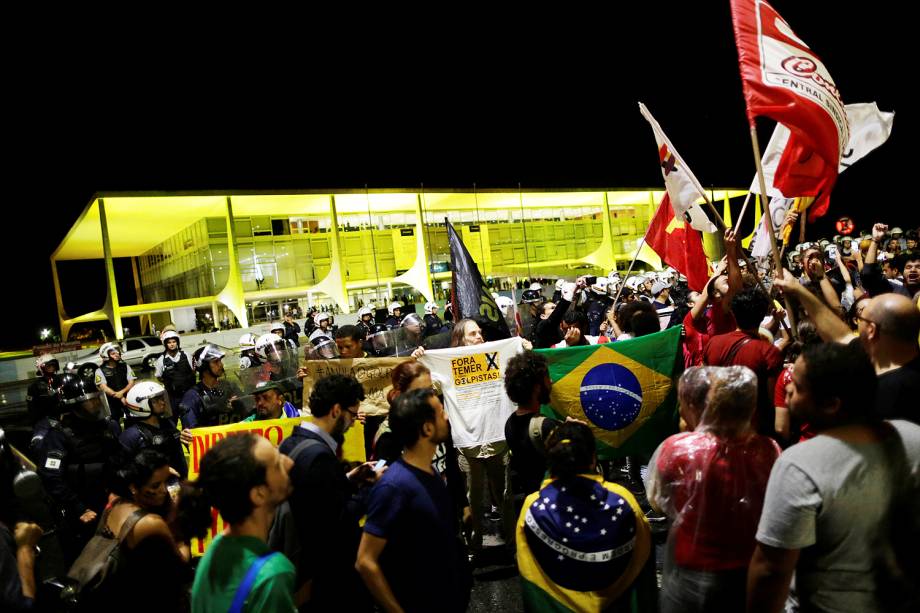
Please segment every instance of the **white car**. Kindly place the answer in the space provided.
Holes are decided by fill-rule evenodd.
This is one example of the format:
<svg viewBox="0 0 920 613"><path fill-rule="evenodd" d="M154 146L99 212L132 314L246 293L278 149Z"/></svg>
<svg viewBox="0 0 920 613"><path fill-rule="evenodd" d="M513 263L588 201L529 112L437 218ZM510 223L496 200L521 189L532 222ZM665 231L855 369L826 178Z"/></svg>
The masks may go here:
<svg viewBox="0 0 920 613"><path fill-rule="evenodd" d="M123 351L122 359L133 367L152 371L157 357L165 350L158 337L151 336L126 338L120 342ZM84 375L89 375L103 363L96 348L91 352L72 360L77 366L78 372Z"/></svg>

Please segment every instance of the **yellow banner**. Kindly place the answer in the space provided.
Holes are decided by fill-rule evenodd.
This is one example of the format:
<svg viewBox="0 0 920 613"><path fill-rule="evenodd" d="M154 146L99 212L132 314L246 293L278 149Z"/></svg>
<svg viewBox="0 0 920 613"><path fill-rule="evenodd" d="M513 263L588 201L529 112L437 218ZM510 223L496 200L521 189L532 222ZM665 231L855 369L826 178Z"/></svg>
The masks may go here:
<svg viewBox="0 0 920 613"><path fill-rule="evenodd" d="M246 433L252 433L264 437L277 446L292 433L293 429L304 421L312 421L311 417L246 422L191 430L193 438L189 456L189 480L197 479L199 472L201 459L210 448L225 437ZM346 461L365 461L363 425L356 421L346 434L343 449L343 455ZM226 525L216 510L212 508L212 523L205 538L201 540L193 539L191 545L192 555L197 557L203 555L212 540L224 532Z"/></svg>

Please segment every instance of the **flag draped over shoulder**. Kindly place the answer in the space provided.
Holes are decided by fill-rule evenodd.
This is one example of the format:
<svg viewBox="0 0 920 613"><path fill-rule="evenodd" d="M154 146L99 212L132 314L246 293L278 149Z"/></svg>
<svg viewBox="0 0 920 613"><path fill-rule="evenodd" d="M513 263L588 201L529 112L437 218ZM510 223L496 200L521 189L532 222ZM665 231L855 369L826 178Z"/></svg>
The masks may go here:
<svg viewBox="0 0 920 613"><path fill-rule="evenodd" d="M689 169L657 122L642 102L639 102L640 112L652 127L659 153L659 160L667 192L676 217L681 220L686 221L696 230L710 232L715 232L717 228L709 219L701 205L696 204L704 192L699 182Z"/></svg>
<svg viewBox="0 0 920 613"><path fill-rule="evenodd" d="M553 387L549 406L544 405L543 414L563 418L570 416L589 423L597 441L599 459L606 459L634 455L649 457L660 442L677 431L678 416L673 375L678 353L681 330L679 326L639 338L612 343L557 349L537 350L547 358Z"/></svg>
<svg viewBox="0 0 920 613"><path fill-rule="evenodd" d="M731 0L731 12L749 123L753 128L756 116L767 116L786 126L790 134L776 169L774 185L785 197L816 196L818 201L810 210L809 219L814 220L826 211L829 195L837 177L839 164L849 139L849 126L842 98L831 76L822 62L768 3L761 0Z"/></svg>
<svg viewBox="0 0 920 613"><path fill-rule="evenodd" d="M651 222L646 235L646 242L661 258L665 262L687 277L689 289L700 292L709 279L709 270L708 261L704 251L700 234L682 220L675 217L669 196L666 192Z"/></svg>
<svg viewBox="0 0 920 613"><path fill-rule="evenodd" d="M454 228L445 217L451 256L452 280L452 295L453 311L456 321L462 318L474 318L482 329L483 338L487 341L501 340L511 336L508 326L482 278L477 266Z"/></svg>
<svg viewBox="0 0 920 613"><path fill-rule="evenodd" d="M586 475L565 482L547 481L539 492L532 494L525 500L516 529L516 548L526 610L554 612L571 611L603 611L616 604L616 610L652 610L628 606L643 601L653 606L657 597L654 573L643 572L650 553L650 531L644 514L632 495L621 486L606 482L598 475ZM647 575L650 580L642 581L639 573Z"/></svg>

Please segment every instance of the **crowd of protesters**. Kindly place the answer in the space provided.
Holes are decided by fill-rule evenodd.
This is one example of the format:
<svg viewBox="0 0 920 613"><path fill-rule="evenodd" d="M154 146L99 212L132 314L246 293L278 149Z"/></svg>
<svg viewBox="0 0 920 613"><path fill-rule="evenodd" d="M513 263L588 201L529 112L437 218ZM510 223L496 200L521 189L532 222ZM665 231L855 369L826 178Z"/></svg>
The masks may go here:
<svg viewBox="0 0 920 613"><path fill-rule="evenodd" d="M175 330L166 329L154 380L139 381L112 342L99 349L103 364L92 379L64 369L51 356L41 356L28 401L34 429L30 448L16 455L0 429L0 603L2 610L131 609L214 611L465 611L469 605L473 569L483 553L487 522L500 522L505 553L518 559L525 609L540 610L547 595L571 610L754 611L908 611L920 605L920 258L916 233L876 224L860 238L842 237L797 245L785 254L785 270L755 271L732 230L724 234L725 254L706 285L694 292L675 270L565 280L533 282L520 296L492 295L511 333L526 339L504 373L505 391L517 409L507 417L504 442L456 448L438 382L417 359L428 350L484 344L484 321L439 316L437 303L427 303L421 316L404 303L390 302L384 314L364 306L355 325L335 326L332 312L313 312L302 327L289 316L267 333L240 337L240 366L229 377L222 348L209 344L187 355ZM596 458L594 435L586 423L543 416L553 386L543 349L626 341L683 325L677 384L680 424L649 457L631 456L620 471ZM392 388L383 404L370 403L355 377L336 374L319 379L303 394L301 360L383 357L408 357L392 370ZM255 434L228 436L205 453L192 483L183 450L196 427L310 415L278 448ZM364 426L366 462L343 462L344 435L359 420ZM189 539L204 536L214 521L215 508L228 526L197 562L190 557ZM663 520L669 528L657 555L649 526Z"/></svg>

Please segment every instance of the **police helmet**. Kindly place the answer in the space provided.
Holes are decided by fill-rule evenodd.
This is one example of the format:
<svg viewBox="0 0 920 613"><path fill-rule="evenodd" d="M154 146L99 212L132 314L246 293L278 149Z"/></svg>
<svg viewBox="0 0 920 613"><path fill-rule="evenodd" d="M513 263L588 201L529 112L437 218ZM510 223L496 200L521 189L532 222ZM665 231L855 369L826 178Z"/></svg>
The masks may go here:
<svg viewBox="0 0 920 613"><path fill-rule="evenodd" d="M284 323L280 322L271 322L269 330L272 334L277 331L281 332L283 334L285 331Z"/></svg>
<svg viewBox="0 0 920 613"><path fill-rule="evenodd" d="M409 313L403 317L400 324L403 327L408 327L412 326L419 327L423 326L423 322L421 317L415 313Z"/></svg>
<svg viewBox="0 0 920 613"><path fill-rule="evenodd" d="M437 303L429 301L425 303L424 308L424 314L433 314L439 307Z"/></svg>
<svg viewBox="0 0 920 613"><path fill-rule="evenodd" d="M403 310L403 305L399 302L391 302L387 307L388 314L392 316L395 315L395 310Z"/></svg>
<svg viewBox="0 0 920 613"><path fill-rule="evenodd" d="M104 361L110 360L109 353L112 351L117 351L121 354L121 346L117 343L112 342L108 342L103 344L100 348L98 353L100 358Z"/></svg>
<svg viewBox="0 0 920 613"><path fill-rule="evenodd" d="M316 326L320 326L320 322L327 320L331 322L332 319L328 312L320 312L315 315L314 320Z"/></svg>
<svg viewBox="0 0 920 613"><path fill-rule="evenodd" d="M39 356L36 360L35 364L36 366L37 376L43 376L45 373L45 367L49 367L53 366L56 373L60 368L59 361L51 354L46 353Z"/></svg>
<svg viewBox="0 0 920 613"><path fill-rule="evenodd" d="M162 343L165 348L166 344L169 339L176 339L177 347L181 346L180 336L177 332L173 330L169 330L162 333L160 337Z"/></svg>
<svg viewBox="0 0 920 613"><path fill-rule="evenodd" d="M595 282L590 288L595 294L602 295L607 295L607 286L609 282L608 277L597 277Z"/></svg>
<svg viewBox="0 0 920 613"><path fill-rule="evenodd" d="M561 291L565 283L565 279L561 278L555 282L555 291Z"/></svg>
<svg viewBox="0 0 920 613"><path fill-rule="evenodd" d="M99 421L109 418L111 414L103 393L97 389L93 382L77 375L67 373L62 376L57 392L62 412L69 412L82 419L89 421Z"/></svg>
<svg viewBox="0 0 920 613"><path fill-rule="evenodd" d="M244 350L255 349L256 345L257 338L255 334L251 333L245 333L240 337L239 344L240 349Z"/></svg>
<svg viewBox="0 0 920 613"><path fill-rule="evenodd" d="M364 316L373 316L374 312L373 307L369 305L370 306L365 306L358 310L358 318L362 320Z"/></svg>
<svg viewBox="0 0 920 613"><path fill-rule="evenodd" d="M504 315L508 315L513 308L514 304L512 298L505 296L498 296L500 297L496 300L496 304L502 313Z"/></svg>
<svg viewBox="0 0 920 613"><path fill-rule="evenodd" d="M268 333L260 336L256 342L255 349L257 354L260 358L276 362L281 360L287 350L287 342L273 333Z"/></svg>
<svg viewBox="0 0 920 613"><path fill-rule="evenodd" d="M154 414L160 417L170 417L172 414L169 397L163 385L155 381L140 381L130 389L126 397L126 408L129 415L136 418L146 418Z"/></svg>
<svg viewBox="0 0 920 613"><path fill-rule="evenodd" d="M522 297L522 302L530 304L542 302L544 299L542 295L539 291L532 289L528 289L523 292Z"/></svg>
<svg viewBox="0 0 920 613"><path fill-rule="evenodd" d="M215 360L219 360L225 357L225 353L214 344L210 343L196 350L193 356L193 364L196 370L199 374L204 372L210 362Z"/></svg>

